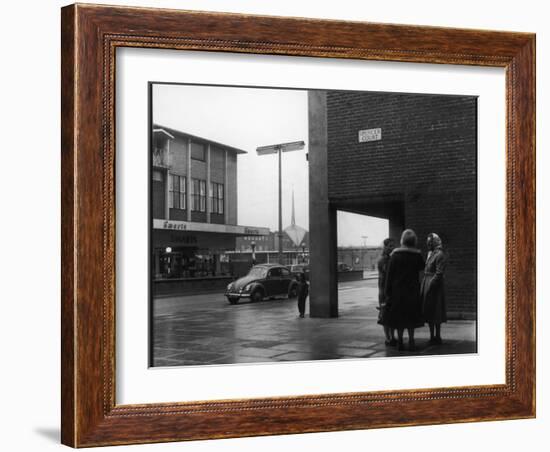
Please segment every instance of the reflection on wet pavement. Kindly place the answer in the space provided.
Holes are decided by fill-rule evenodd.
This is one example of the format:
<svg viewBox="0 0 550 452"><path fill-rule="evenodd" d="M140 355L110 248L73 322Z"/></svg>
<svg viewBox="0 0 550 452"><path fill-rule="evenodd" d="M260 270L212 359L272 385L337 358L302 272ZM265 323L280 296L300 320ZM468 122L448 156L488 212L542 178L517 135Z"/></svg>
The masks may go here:
<svg viewBox="0 0 550 452"><path fill-rule="evenodd" d="M339 288L339 317L331 319L308 318L299 318L295 300L282 299L230 305L220 293L158 298L153 301L153 366L166 366L275 362L314 360L371 358L376 357L476 353L476 321L450 321L442 326L443 345L428 345L429 334L427 326L416 330L416 352L399 351L395 348L385 346L382 329L377 323L377 283L375 279L344 283Z"/></svg>

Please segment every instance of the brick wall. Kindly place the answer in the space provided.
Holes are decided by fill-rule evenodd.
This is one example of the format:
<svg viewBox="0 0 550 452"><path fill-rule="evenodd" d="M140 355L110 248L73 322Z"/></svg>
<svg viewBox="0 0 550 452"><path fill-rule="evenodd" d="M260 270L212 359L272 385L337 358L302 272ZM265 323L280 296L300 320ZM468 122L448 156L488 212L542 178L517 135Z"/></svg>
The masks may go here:
<svg viewBox="0 0 550 452"><path fill-rule="evenodd" d="M210 158L211 158L211 181L218 183L224 183L225 169L225 150L212 146Z"/></svg>
<svg viewBox="0 0 550 452"><path fill-rule="evenodd" d="M187 219L187 210L171 208L169 210L169 220L186 221Z"/></svg>
<svg viewBox="0 0 550 452"><path fill-rule="evenodd" d="M207 172L206 163L203 161L192 159L191 160L191 178L193 179L197 179L206 180L207 176Z"/></svg>
<svg viewBox="0 0 550 452"><path fill-rule="evenodd" d="M334 91L327 93L328 177L329 199L335 206L367 214L380 213L380 205L400 206L400 212L386 212L396 234L404 228L412 228L418 233L420 247L425 251L425 242L428 232L437 232L442 238L449 257L446 281L448 305L451 312L471 315L476 309L477 262L476 165L477 131L476 98L469 96L444 96ZM382 128L382 140L358 143L358 130ZM390 216L400 217L398 228Z"/></svg>
<svg viewBox="0 0 550 452"><path fill-rule="evenodd" d="M222 214L211 213L211 223L216 224L224 224L225 222L224 215Z"/></svg>
<svg viewBox="0 0 550 452"><path fill-rule="evenodd" d="M173 141L172 139L170 143L171 163L172 169L174 173L181 175L186 175L187 161L187 140L177 135Z"/></svg>

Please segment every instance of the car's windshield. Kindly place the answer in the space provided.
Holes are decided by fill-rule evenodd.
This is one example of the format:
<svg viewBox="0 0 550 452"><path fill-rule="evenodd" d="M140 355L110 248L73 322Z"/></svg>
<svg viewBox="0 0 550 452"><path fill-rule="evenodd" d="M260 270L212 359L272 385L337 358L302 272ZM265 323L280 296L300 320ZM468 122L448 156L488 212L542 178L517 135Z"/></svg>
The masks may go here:
<svg viewBox="0 0 550 452"><path fill-rule="evenodd" d="M266 268L262 267L254 267L249 271L248 276L259 278L264 278L266 274L267 270Z"/></svg>

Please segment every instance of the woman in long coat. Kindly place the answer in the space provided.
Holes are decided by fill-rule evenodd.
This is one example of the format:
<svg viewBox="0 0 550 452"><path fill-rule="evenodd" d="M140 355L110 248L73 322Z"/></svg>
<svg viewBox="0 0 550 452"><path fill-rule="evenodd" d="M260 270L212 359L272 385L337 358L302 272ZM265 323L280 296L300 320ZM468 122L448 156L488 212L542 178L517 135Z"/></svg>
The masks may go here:
<svg viewBox="0 0 550 452"><path fill-rule="evenodd" d="M430 344L441 344L441 323L447 322L444 280L444 274L447 261L446 256L442 248L442 242L439 236L434 233L429 233L427 240L427 246L429 251L424 272L424 276L421 287L421 291L423 306L423 318L428 323L430 331Z"/></svg>
<svg viewBox="0 0 550 452"><path fill-rule="evenodd" d="M403 233L401 239L401 247L397 248L392 251L387 270L385 292L386 299L389 305L386 322L389 327L397 329L398 335L398 350L404 350L403 339L403 331L407 328L409 340L409 350L415 350L414 329L425 325L422 316L420 290L420 272L424 267L424 260L420 252L416 247L417 239L415 232L407 228Z"/></svg>

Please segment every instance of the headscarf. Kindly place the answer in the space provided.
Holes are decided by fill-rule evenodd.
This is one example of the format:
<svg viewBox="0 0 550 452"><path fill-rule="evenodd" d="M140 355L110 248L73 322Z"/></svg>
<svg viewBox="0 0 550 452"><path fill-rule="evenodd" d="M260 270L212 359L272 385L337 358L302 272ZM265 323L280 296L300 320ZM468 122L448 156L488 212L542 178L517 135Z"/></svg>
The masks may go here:
<svg viewBox="0 0 550 452"><path fill-rule="evenodd" d="M430 233L429 235L428 233L428 238L431 238L433 245L433 250L428 251L427 259L429 259L435 251L443 249L442 248L442 241L440 237L435 233Z"/></svg>
<svg viewBox="0 0 550 452"><path fill-rule="evenodd" d="M431 232L433 233L428 234L428 238L431 238L434 245L434 250L442 248L442 241L438 234Z"/></svg>

